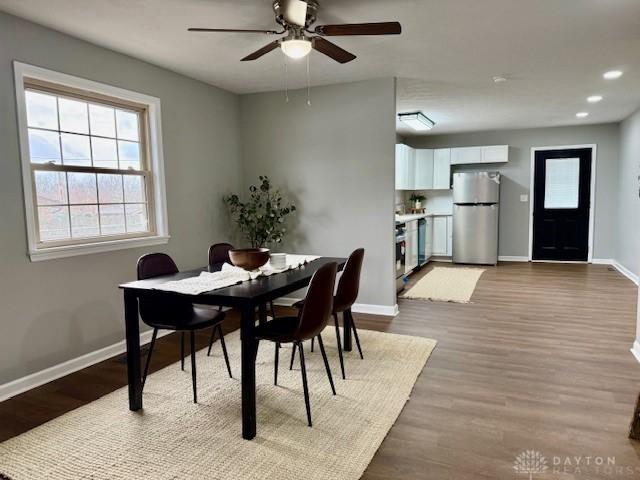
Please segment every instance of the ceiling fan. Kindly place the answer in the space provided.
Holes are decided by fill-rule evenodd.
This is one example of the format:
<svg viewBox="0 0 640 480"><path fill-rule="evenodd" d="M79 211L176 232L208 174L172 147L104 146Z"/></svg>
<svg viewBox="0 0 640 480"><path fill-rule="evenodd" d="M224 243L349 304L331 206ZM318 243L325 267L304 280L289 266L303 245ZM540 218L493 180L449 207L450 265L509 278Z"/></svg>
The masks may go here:
<svg viewBox="0 0 640 480"><path fill-rule="evenodd" d="M316 21L319 5L317 0L273 0L273 7L276 22L281 26L283 30L242 29L188 28L190 32L257 33L269 35L285 35L243 58L242 61L253 61L279 47L288 57L296 59L305 57L314 49L343 64L354 60L356 56L324 38L333 36L374 35L396 35L401 33L401 25L397 22L389 22L346 24L318 25L312 28L312 24Z"/></svg>

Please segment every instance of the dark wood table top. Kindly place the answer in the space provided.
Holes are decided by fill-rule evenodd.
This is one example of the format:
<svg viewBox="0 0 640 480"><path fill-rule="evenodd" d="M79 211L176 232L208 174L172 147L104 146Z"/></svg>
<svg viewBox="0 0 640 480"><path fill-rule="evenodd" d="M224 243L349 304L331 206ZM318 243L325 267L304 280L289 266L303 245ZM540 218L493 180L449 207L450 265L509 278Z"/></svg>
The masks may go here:
<svg viewBox="0 0 640 480"><path fill-rule="evenodd" d="M197 295L191 295L155 289L158 285L168 282L197 276L204 271L208 271L207 267L149 279L129 282L119 285L121 289L135 292L140 295L151 295L156 294L185 296L190 298L193 303L233 306L250 301L254 304L272 300L290 292L294 289L303 288L307 285L311 277L320 267L329 262L336 262L340 271L346 262L346 258L328 257L322 257L298 268L267 276L263 276L235 285L214 290Z"/></svg>

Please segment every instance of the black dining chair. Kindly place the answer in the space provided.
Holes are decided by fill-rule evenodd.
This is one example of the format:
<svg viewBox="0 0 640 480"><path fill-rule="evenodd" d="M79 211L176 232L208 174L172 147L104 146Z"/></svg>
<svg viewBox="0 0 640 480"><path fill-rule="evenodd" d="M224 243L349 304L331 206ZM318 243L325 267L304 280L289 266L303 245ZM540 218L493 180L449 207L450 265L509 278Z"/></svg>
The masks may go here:
<svg viewBox="0 0 640 480"><path fill-rule="evenodd" d="M312 426L311 413L306 368L304 354L303 341L317 337L324 364L331 388L334 396L336 392L330 368L322 340L321 333L327 324L332 311L333 294L337 269L337 264L333 261L319 268L314 274L310 282L305 304L300 310L297 316L279 317L256 327L256 341L267 340L275 343L274 385L278 384L279 345L285 343L293 343L293 347L299 349L300 362L308 425Z"/></svg>
<svg viewBox="0 0 640 480"><path fill-rule="evenodd" d="M342 378L346 379L343 354L339 329L338 314L343 313L343 319L346 315L350 320L360 357L363 359L363 355L356 327L351 310L352 306L358 297L361 270L365 251L362 247L352 252L347 261L342 272L333 301L332 315L334 319ZM307 299L294 303L295 308L302 308ZM295 347L291 356L290 369L292 369L295 355ZM311 351L313 351L313 343L314 339L312 339Z"/></svg>
<svg viewBox="0 0 640 480"><path fill-rule="evenodd" d="M220 326L225 317L224 312L195 306L189 302L176 299L171 300L149 297L150 298L141 297L139 303L140 316L143 322L153 328L152 338L145 365L142 382L143 389L145 384L158 330L171 330L181 332L181 366L184 371L184 333L189 331L190 337L191 363L193 390L193 401L197 404L196 362L195 351L195 331L211 327L219 328L221 343L228 372L231 378L231 371L226 347ZM140 280L178 273L179 271L175 263L169 255L162 253L153 253L142 256L137 262L137 276Z"/></svg>

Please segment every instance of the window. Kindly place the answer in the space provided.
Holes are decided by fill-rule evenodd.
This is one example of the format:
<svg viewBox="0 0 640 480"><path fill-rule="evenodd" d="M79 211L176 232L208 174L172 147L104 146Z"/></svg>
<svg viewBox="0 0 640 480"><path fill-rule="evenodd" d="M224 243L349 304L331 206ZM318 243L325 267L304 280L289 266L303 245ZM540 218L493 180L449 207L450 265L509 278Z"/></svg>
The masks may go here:
<svg viewBox="0 0 640 480"><path fill-rule="evenodd" d="M574 209L578 208L579 196L580 162L580 158L550 158L546 160L545 171L545 186L544 209Z"/></svg>
<svg viewBox="0 0 640 480"><path fill-rule="evenodd" d="M162 243L167 243L167 236L160 134L159 99L22 64L16 62L15 67L25 200L29 239L29 252L33 260Z"/></svg>

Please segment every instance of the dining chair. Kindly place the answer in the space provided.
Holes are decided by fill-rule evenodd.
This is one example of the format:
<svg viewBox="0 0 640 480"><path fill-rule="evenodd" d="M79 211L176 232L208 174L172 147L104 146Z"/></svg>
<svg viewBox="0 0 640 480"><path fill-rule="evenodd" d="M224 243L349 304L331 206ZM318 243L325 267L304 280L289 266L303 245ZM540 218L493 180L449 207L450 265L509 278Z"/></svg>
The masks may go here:
<svg viewBox="0 0 640 480"><path fill-rule="evenodd" d="M363 355L356 327L351 310L352 306L358 297L361 270L365 251L362 247L352 252L346 263L339 281L333 301L332 315L334 319L335 327L341 371L343 379L346 379L338 318L339 313L343 313L343 319L346 315L350 320L360 357L363 359ZM297 308L303 308L306 299L293 304ZM291 358L290 369L292 369L296 350L293 348ZM312 338L311 351L313 351L314 340Z"/></svg>
<svg viewBox="0 0 640 480"><path fill-rule="evenodd" d="M142 389L146 381L151 358L157 337L158 330L171 330L181 332L181 366L184 371L184 335L187 331L190 335L190 343L193 396L193 401L197 404L196 362L195 349L195 332L202 329L213 327L218 329L225 360L229 374L231 378L231 370L223 334L220 326L226 315L222 311L197 307L189 302L175 299L170 300L150 297L149 298L141 297L139 301L139 310L142 321L153 328L152 338L145 364L142 382ZM169 255L162 253L152 253L140 257L137 264L137 276L140 280L178 273L179 271L175 263Z"/></svg>
<svg viewBox="0 0 640 480"><path fill-rule="evenodd" d="M304 395L308 424L311 428L312 423L303 341L318 337L318 342L333 395L337 395L321 335L322 331L328 323L332 310L333 295L337 266L336 262L330 262L319 268L314 274L310 282L305 304L299 311L297 316L279 317L256 327L256 351L260 340L267 340L275 343L274 385L278 384L279 345L285 343L293 343L293 347L299 350Z"/></svg>

